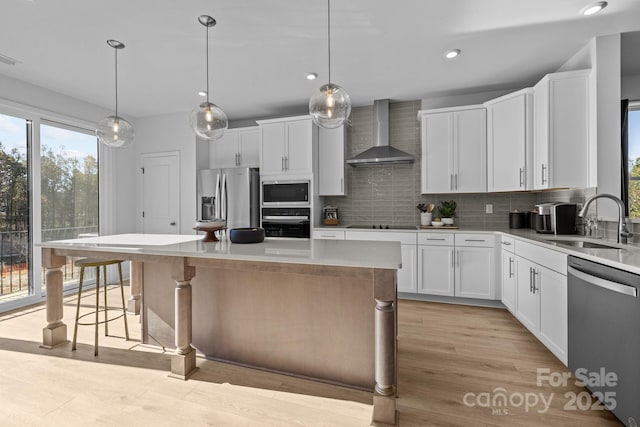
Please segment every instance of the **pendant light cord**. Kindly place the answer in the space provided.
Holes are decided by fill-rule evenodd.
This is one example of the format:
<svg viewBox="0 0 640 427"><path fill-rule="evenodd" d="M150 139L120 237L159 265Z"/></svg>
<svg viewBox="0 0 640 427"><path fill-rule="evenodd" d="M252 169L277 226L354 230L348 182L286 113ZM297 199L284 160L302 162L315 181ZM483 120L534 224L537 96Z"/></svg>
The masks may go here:
<svg viewBox="0 0 640 427"><path fill-rule="evenodd" d="M206 75L207 73L206 82L206 93L207 107L209 103L209 34L208 36L209 30L209 26L205 24L206 30Z"/></svg>
<svg viewBox="0 0 640 427"><path fill-rule="evenodd" d="M328 38L328 83L331 84L331 34L330 27L331 23L330 6L330 0L327 0L328 20L327 19L328 24L327 28Z"/></svg>
<svg viewBox="0 0 640 427"><path fill-rule="evenodd" d="M114 47L115 55L115 113L116 119L118 116L118 72L117 57L118 59L117 53L118 49Z"/></svg>

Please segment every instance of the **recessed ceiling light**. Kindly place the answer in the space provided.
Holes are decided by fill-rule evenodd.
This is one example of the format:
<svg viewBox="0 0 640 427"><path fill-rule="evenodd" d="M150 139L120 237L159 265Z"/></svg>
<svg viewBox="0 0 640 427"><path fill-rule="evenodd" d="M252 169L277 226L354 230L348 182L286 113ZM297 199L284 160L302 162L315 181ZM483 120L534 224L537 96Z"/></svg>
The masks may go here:
<svg viewBox="0 0 640 427"><path fill-rule="evenodd" d="M461 52L461 50L459 49L453 49L448 51L447 51L444 56L448 59L452 59L458 56Z"/></svg>
<svg viewBox="0 0 640 427"><path fill-rule="evenodd" d="M604 1L599 1L590 4L585 7L580 11L582 15L587 16L593 15L599 12L605 8L608 4L608 2Z"/></svg>
<svg viewBox="0 0 640 427"><path fill-rule="evenodd" d="M208 94L207 93L206 91L199 91L198 94L199 96L204 97Z"/></svg>
<svg viewBox="0 0 640 427"><path fill-rule="evenodd" d="M318 76L318 74L313 72L306 74L307 81L308 80L315 80Z"/></svg>

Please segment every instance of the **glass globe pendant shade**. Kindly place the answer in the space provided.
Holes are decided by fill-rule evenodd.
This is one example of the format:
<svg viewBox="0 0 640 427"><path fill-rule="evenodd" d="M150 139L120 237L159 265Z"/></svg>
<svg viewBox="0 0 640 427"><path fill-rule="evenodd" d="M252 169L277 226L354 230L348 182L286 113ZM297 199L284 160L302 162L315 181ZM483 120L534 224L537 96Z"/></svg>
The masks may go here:
<svg viewBox="0 0 640 427"><path fill-rule="evenodd" d="M340 127L349 118L351 110L351 101L349 96L343 88L333 83L328 83L317 89L312 95L309 102L309 111L314 123L321 127L330 129Z"/></svg>
<svg viewBox="0 0 640 427"><path fill-rule="evenodd" d="M96 132L99 142L109 147L116 148L123 148L129 146L132 142L134 138L134 132L133 127L129 122L122 118L117 116L108 116L99 121L97 125Z"/></svg>
<svg viewBox="0 0 640 427"><path fill-rule="evenodd" d="M190 117L190 123L191 127L198 137L208 140L215 140L221 138L228 127L228 120L224 111L214 104L209 102L204 102L198 107L192 110Z"/></svg>

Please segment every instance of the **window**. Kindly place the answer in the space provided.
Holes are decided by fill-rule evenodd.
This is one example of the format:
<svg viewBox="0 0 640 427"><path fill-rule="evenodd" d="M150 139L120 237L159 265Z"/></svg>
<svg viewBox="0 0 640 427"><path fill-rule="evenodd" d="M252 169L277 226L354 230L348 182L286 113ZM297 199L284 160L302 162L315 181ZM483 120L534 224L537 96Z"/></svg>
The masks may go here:
<svg viewBox="0 0 640 427"><path fill-rule="evenodd" d="M628 125L628 160L629 182L628 192L629 204L629 216L632 218L640 218L640 102L629 102Z"/></svg>

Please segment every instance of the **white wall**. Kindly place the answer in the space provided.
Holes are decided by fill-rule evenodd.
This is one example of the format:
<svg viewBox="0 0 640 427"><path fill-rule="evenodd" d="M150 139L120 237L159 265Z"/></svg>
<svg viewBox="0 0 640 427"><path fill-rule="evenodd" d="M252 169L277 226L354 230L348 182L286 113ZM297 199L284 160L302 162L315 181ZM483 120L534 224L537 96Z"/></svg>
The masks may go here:
<svg viewBox="0 0 640 427"><path fill-rule="evenodd" d="M621 83L621 93L622 99L628 99L632 101L640 100L640 75L636 75L634 76L623 76Z"/></svg>
<svg viewBox="0 0 640 427"><path fill-rule="evenodd" d="M138 172L141 162L141 155L144 154L177 151L180 153L180 180L179 197L180 215L179 234L194 234L193 228L196 218L196 138L189 124L189 111L185 112L175 113L138 119L134 124L136 135L135 146L135 181L131 182L131 187L135 188L137 201L135 210L137 219L135 228L139 232L143 229L139 213L142 209L139 191L141 178Z"/></svg>

